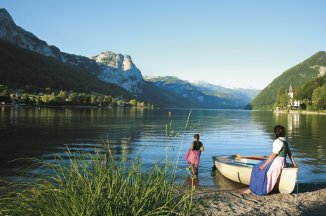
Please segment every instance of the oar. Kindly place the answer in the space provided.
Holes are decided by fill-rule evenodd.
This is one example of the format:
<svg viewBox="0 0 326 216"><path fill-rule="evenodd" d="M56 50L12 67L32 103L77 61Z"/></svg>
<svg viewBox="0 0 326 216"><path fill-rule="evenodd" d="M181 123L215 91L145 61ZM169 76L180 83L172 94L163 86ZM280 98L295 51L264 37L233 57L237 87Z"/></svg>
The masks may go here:
<svg viewBox="0 0 326 216"><path fill-rule="evenodd" d="M246 159L259 160L264 160L267 158L256 156L242 156L238 154L232 156L233 158L238 160L242 159Z"/></svg>

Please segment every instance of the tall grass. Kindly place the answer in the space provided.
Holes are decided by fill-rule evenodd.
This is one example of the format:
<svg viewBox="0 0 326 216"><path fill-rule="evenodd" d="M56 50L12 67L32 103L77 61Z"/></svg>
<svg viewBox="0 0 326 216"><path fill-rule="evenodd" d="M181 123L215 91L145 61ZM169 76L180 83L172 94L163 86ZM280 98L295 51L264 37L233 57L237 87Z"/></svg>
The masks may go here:
<svg viewBox="0 0 326 216"><path fill-rule="evenodd" d="M0 190L0 215L102 215L192 215L195 207L192 203L192 189L184 188L175 184L175 176L173 173L174 168L167 163L157 163L150 169L144 170L141 159L139 158L134 160L127 166L124 162L114 159L110 153L104 154L73 154L68 151L66 160L56 155L54 162L45 164L42 166L54 172L49 175L43 175L37 178L31 183L11 183Z"/></svg>

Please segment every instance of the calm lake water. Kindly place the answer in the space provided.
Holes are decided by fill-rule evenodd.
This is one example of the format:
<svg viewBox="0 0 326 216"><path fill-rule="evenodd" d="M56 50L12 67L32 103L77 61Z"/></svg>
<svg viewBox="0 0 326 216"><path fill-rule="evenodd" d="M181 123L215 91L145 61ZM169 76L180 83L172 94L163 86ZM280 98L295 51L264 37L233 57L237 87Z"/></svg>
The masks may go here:
<svg viewBox="0 0 326 216"><path fill-rule="evenodd" d="M205 151L202 155L199 170L199 185L213 187L220 189L231 189L239 186L227 180L214 169L212 156L233 154L252 155L267 155L271 153L273 138L273 125L282 123L287 129L287 138L300 167L298 177L299 183L326 183L326 115L277 114L267 111L217 110L192 110L186 127L189 110L173 109L140 110L132 109L65 108L22 108L0 107L0 179L13 179L20 175L33 161L21 158L36 158L46 161L52 159L54 152L63 156L67 145L71 151L81 151L94 152L94 148L102 149L104 140L109 140L111 150L116 157L135 158L141 154L145 166L149 167L159 160L165 160L166 154L170 162L175 162L180 154L178 175L180 179L186 175L187 162L183 158L192 141L194 133L199 133L205 146Z"/></svg>

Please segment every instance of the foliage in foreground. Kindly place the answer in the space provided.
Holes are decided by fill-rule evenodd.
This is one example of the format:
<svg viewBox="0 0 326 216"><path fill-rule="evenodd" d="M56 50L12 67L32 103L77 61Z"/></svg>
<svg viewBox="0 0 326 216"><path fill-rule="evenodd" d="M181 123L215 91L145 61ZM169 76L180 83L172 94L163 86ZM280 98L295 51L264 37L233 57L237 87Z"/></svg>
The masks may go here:
<svg viewBox="0 0 326 216"><path fill-rule="evenodd" d="M110 154L102 155L98 154L94 155L89 154L75 155L68 153L68 160L56 156L55 162L50 164L45 164L44 168L52 170L52 174L39 177L32 183L12 183L4 188L1 188L0 207L0 215L191 215L194 208L192 204L192 190L180 187L175 184L172 166L165 164L156 164L150 169L146 171L143 170L141 159L134 160L128 166L123 162L114 160Z"/></svg>

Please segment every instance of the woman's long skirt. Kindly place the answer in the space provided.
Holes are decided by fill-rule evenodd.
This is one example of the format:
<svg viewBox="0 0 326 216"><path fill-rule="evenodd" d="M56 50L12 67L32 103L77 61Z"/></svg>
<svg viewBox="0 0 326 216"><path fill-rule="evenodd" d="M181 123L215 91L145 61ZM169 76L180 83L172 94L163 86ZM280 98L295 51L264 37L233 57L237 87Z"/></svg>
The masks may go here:
<svg viewBox="0 0 326 216"><path fill-rule="evenodd" d="M252 192L257 195L263 195L267 194L272 191L278 180L283 168L285 165L285 158L281 157L277 157L265 167L263 171L258 168L266 161L263 161L255 165L252 170L249 188L250 188L251 192Z"/></svg>

